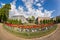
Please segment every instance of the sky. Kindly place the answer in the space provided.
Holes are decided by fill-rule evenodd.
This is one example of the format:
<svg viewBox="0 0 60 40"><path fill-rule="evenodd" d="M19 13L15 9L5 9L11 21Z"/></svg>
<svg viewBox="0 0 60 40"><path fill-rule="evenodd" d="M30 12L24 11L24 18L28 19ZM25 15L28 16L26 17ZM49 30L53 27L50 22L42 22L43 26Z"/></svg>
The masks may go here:
<svg viewBox="0 0 60 40"><path fill-rule="evenodd" d="M16 15L22 15L26 17L26 18L32 16L36 17L34 18L41 17L55 17L60 15L60 10L59 12L60 8L60 4L59 6L60 2L60 0L0 0L0 8L4 6L2 5L9 4L10 2L11 6L11 10L9 12L9 17Z"/></svg>

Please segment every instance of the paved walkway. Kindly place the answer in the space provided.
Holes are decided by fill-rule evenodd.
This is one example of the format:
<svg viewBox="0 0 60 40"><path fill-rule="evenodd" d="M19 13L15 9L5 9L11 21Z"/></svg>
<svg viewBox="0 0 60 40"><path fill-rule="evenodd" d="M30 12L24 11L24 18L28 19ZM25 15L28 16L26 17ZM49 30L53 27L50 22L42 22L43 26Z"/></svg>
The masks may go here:
<svg viewBox="0 0 60 40"><path fill-rule="evenodd" d="M60 24L58 24L58 28L55 33L47 37L43 38L39 38L29 39L25 39L18 37L17 37L14 35L8 32L4 29L3 28L1 23L0 26L0 40L60 40Z"/></svg>

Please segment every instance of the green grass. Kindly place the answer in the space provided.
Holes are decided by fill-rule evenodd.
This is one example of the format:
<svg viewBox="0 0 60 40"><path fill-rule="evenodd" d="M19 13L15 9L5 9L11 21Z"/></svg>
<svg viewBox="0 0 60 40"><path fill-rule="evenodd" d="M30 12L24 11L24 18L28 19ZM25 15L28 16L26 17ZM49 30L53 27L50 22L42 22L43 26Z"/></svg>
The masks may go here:
<svg viewBox="0 0 60 40"><path fill-rule="evenodd" d="M5 26L3 26L4 28L5 29L9 32L17 36L24 38L32 38L41 37L49 34L53 32L57 27L56 24L55 26L48 30L36 32L19 32L15 31L12 29L10 29Z"/></svg>

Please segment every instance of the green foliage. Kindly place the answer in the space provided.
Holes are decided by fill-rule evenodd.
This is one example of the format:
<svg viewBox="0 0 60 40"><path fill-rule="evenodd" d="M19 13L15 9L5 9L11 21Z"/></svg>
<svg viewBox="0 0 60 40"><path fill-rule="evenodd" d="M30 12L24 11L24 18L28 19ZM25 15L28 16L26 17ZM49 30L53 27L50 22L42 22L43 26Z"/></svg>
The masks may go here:
<svg viewBox="0 0 60 40"><path fill-rule="evenodd" d="M59 23L60 23L60 18L56 18L56 22Z"/></svg>
<svg viewBox="0 0 60 40"><path fill-rule="evenodd" d="M46 20L43 20L43 24L46 24Z"/></svg>
<svg viewBox="0 0 60 40"><path fill-rule="evenodd" d="M22 21L21 20L17 21L19 20L9 20L6 22L13 24L22 24Z"/></svg>
<svg viewBox="0 0 60 40"><path fill-rule="evenodd" d="M3 17L4 18L2 18L4 22L8 19L7 18L4 14Z"/></svg>
<svg viewBox="0 0 60 40"><path fill-rule="evenodd" d="M35 23L35 18L36 17L32 16L28 18L28 22L31 23Z"/></svg>
<svg viewBox="0 0 60 40"><path fill-rule="evenodd" d="M31 23L34 21L31 19L29 19L28 22Z"/></svg>
<svg viewBox="0 0 60 40"><path fill-rule="evenodd" d="M0 9L0 22L3 22L1 21L6 22L9 16L9 10L11 9L11 5L10 4L6 4L1 8Z"/></svg>
<svg viewBox="0 0 60 40"><path fill-rule="evenodd" d="M38 21L35 20L35 24L38 24Z"/></svg>
<svg viewBox="0 0 60 40"><path fill-rule="evenodd" d="M33 15L32 18L33 22L35 19L35 17Z"/></svg>
<svg viewBox="0 0 60 40"><path fill-rule="evenodd" d="M43 21L41 19L40 24L43 24Z"/></svg>
<svg viewBox="0 0 60 40"><path fill-rule="evenodd" d="M38 24L38 17L35 21L35 24Z"/></svg>
<svg viewBox="0 0 60 40"><path fill-rule="evenodd" d="M52 19L48 20L42 20L41 19L40 24L44 24L53 23L55 21Z"/></svg>
<svg viewBox="0 0 60 40"><path fill-rule="evenodd" d="M19 20L19 24L22 24L22 22L23 21Z"/></svg>

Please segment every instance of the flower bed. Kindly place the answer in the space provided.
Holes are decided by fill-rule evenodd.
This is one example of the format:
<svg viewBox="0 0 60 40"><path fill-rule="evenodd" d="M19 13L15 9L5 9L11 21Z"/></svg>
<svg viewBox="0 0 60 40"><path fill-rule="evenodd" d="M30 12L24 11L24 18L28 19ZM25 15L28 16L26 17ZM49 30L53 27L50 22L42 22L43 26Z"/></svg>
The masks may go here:
<svg viewBox="0 0 60 40"><path fill-rule="evenodd" d="M51 27L51 26L55 25L52 23L46 24L34 25L23 25L15 24L5 23L5 25L11 28L13 28L13 30L18 30L20 32L24 32L22 31L27 32L37 32L38 31L50 29Z"/></svg>
<svg viewBox="0 0 60 40"><path fill-rule="evenodd" d="M55 24L51 23L47 24L35 25L20 25L16 24L4 23L8 26L13 27L24 28L28 29L35 28L42 28L52 26Z"/></svg>
<svg viewBox="0 0 60 40"><path fill-rule="evenodd" d="M5 29L7 29L7 31L11 32L12 33L15 34L16 36L23 37L23 38L35 38L35 37L41 37L49 34L55 30L57 26L53 24L49 24L48 26L46 23L45 27L43 27L44 25L38 25L38 28L37 25L36 26L37 28L34 28L32 26L27 26L32 28L30 28L29 29L27 28L27 29L25 28L26 26L23 25L15 25L13 24L13 26L12 26L12 24L6 23L4 26ZM45 27L46 27L46 25L50 28L48 30L44 30ZM20 28L20 26L24 28ZM41 26L44 28L41 28ZM43 29L43 30L40 30L40 29ZM34 25L35 26L35 25ZM54 25L54 26L53 25ZM14 26L14 27L13 27ZM15 27L16 26L16 27ZM19 26L19 27L18 26ZM40 27L39 26L40 26ZM51 26L52 26L52 27ZM16 29L16 30L15 30Z"/></svg>

